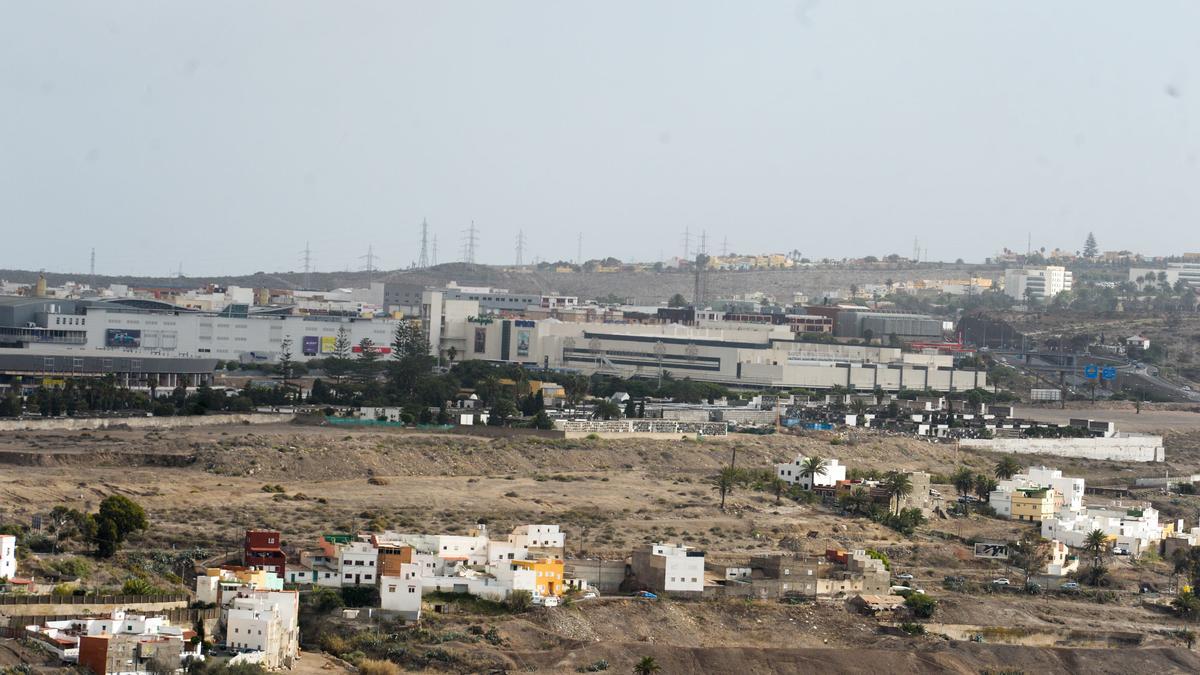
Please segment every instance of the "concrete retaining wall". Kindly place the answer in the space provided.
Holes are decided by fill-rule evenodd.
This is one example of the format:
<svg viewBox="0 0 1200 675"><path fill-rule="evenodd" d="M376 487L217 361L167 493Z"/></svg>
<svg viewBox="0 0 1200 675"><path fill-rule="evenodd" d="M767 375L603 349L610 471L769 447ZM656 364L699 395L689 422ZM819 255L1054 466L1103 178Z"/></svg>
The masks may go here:
<svg viewBox="0 0 1200 675"><path fill-rule="evenodd" d="M289 414L247 413L249 414L220 414L197 416L159 417L71 418L0 420L0 431L25 431L48 430L68 431L85 430L99 430L117 427L124 427L142 429L167 429L229 424L266 424L290 422L296 416Z"/></svg>
<svg viewBox="0 0 1200 675"><path fill-rule="evenodd" d="M23 616L58 617L69 617L93 614L108 614L115 610L124 609L143 614L161 613L168 610L188 608L188 599L170 601L142 603L93 603L37 604L17 604L0 606L0 615L11 617Z"/></svg>
<svg viewBox="0 0 1200 675"><path fill-rule="evenodd" d="M1040 454L1089 459L1140 462L1161 462L1166 459L1162 436L1144 435L1133 435L1108 438L1036 439L962 439L962 447L977 448L1007 453L1026 454Z"/></svg>
<svg viewBox="0 0 1200 675"><path fill-rule="evenodd" d="M639 418L619 420L569 421L560 420L555 422L555 427L565 433L566 438L579 438L594 434L602 438L618 438L631 437L668 439L701 434L707 437L719 437L728 435L727 425L722 422L689 422Z"/></svg>

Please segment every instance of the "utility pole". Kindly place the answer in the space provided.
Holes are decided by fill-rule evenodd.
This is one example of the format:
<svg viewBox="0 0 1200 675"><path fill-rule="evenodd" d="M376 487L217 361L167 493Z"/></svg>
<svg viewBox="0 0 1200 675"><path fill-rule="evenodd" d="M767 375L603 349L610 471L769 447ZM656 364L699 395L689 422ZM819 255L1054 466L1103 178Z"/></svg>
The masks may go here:
<svg viewBox="0 0 1200 675"><path fill-rule="evenodd" d="M523 234L523 230L519 230L517 237L516 248L516 266L519 267L523 266L523 256L525 240Z"/></svg>
<svg viewBox="0 0 1200 675"><path fill-rule="evenodd" d="M728 240L727 236L725 236L722 243L721 252L722 257L726 257L728 254Z"/></svg>
<svg viewBox="0 0 1200 675"><path fill-rule="evenodd" d="M469 229L465 231L464 248L464 262L470 264L475 264L475 252L477 241L477 230L474 222L472 219Z"/></svg>
<svg viewBox="0 0 1200 675"><path fill-rule="evenodd" d="M310 276L312 271L311 258L311 252L309 242L306 240L306 247L302 252L304 256L302 257L304 274L303 281L303 289L308 290L312 289Z"/></svg>
<svg viewBox="0 0 1200 675"><path fill-rule="evenodd" d="M707 235L706 230L702 230L700 242L699 253L703 254L707 254Z"/></svg>
<svg viewBox="0 0 1200 675"><path fill-rule="evenodd" d="M426 269L429 265L429 261L427 253L428 243L428 228L427 221L423 219L421 227L421 232L420 255L417 265L419 269Z"/></svg>
<svg viewBox="0 0 1200 675"><path fill-rule="evenodd" d="M95 270L95 248L93 247L90 254L90 274L89 272L90 280L90 285L94 291L96 287Z"/></svg>

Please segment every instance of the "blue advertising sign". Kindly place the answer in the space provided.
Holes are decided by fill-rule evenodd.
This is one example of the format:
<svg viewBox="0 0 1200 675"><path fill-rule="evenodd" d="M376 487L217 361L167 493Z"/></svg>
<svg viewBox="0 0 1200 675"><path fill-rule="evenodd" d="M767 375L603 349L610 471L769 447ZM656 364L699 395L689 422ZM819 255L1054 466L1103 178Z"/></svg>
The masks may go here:
<svg viewBox="0 0 1200 675"><path fill-rule="evenodd" d="M1115 367L1108 366L1103 369L1102 374L1103 379L1110 381L1115 379L1117 375L1117 371Z"/></svg>
<svg viewBox="0 0 1200 675"><path fill-rule="evenodd" d="M1086 378L1091 379L1096 379L1099 374L1099 367L1095 364L1087 364L1084 369L1084 374Z"/></svg>

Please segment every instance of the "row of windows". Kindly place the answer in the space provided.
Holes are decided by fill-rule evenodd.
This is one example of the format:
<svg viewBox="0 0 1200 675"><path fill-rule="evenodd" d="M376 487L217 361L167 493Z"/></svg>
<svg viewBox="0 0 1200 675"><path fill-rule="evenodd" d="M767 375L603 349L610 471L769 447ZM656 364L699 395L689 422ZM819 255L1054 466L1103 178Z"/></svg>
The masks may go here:
<svg viewBox="0 0 1200 675"><path fill-rule="evenodd" d="M370 574L365 574L361 576L364 581L369 581L374 577ZM354 575L347 573L344 579L349 580L353 579Z"/></svg>

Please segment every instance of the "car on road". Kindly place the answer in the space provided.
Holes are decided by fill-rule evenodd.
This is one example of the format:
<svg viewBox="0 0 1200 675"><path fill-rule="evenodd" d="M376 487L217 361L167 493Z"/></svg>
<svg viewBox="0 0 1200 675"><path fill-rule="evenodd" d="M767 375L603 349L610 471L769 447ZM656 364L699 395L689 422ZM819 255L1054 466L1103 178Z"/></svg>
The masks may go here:
<svg viewBox="0 0 1200 675"><path fill-rule="evenodd" d="M995 586L1007 586L1011 585L1010 580L1006 578L997 578L992 580L992 584Z"/></svg>
<svg viewBox="0 0 1200 675"><path fill-rule="evenodd" d="M1063 591L1077 591L1080 589L1080 585L1076 582L1072 582L1063 583L1059 588Z"/></svg>
<svg viewBox="0 0 1200 675"><path fill-rule="evenodd" d="M909 573L904 573L896 576L897 579L904 580L910 580L915 579L913 575Z"/></svg>

